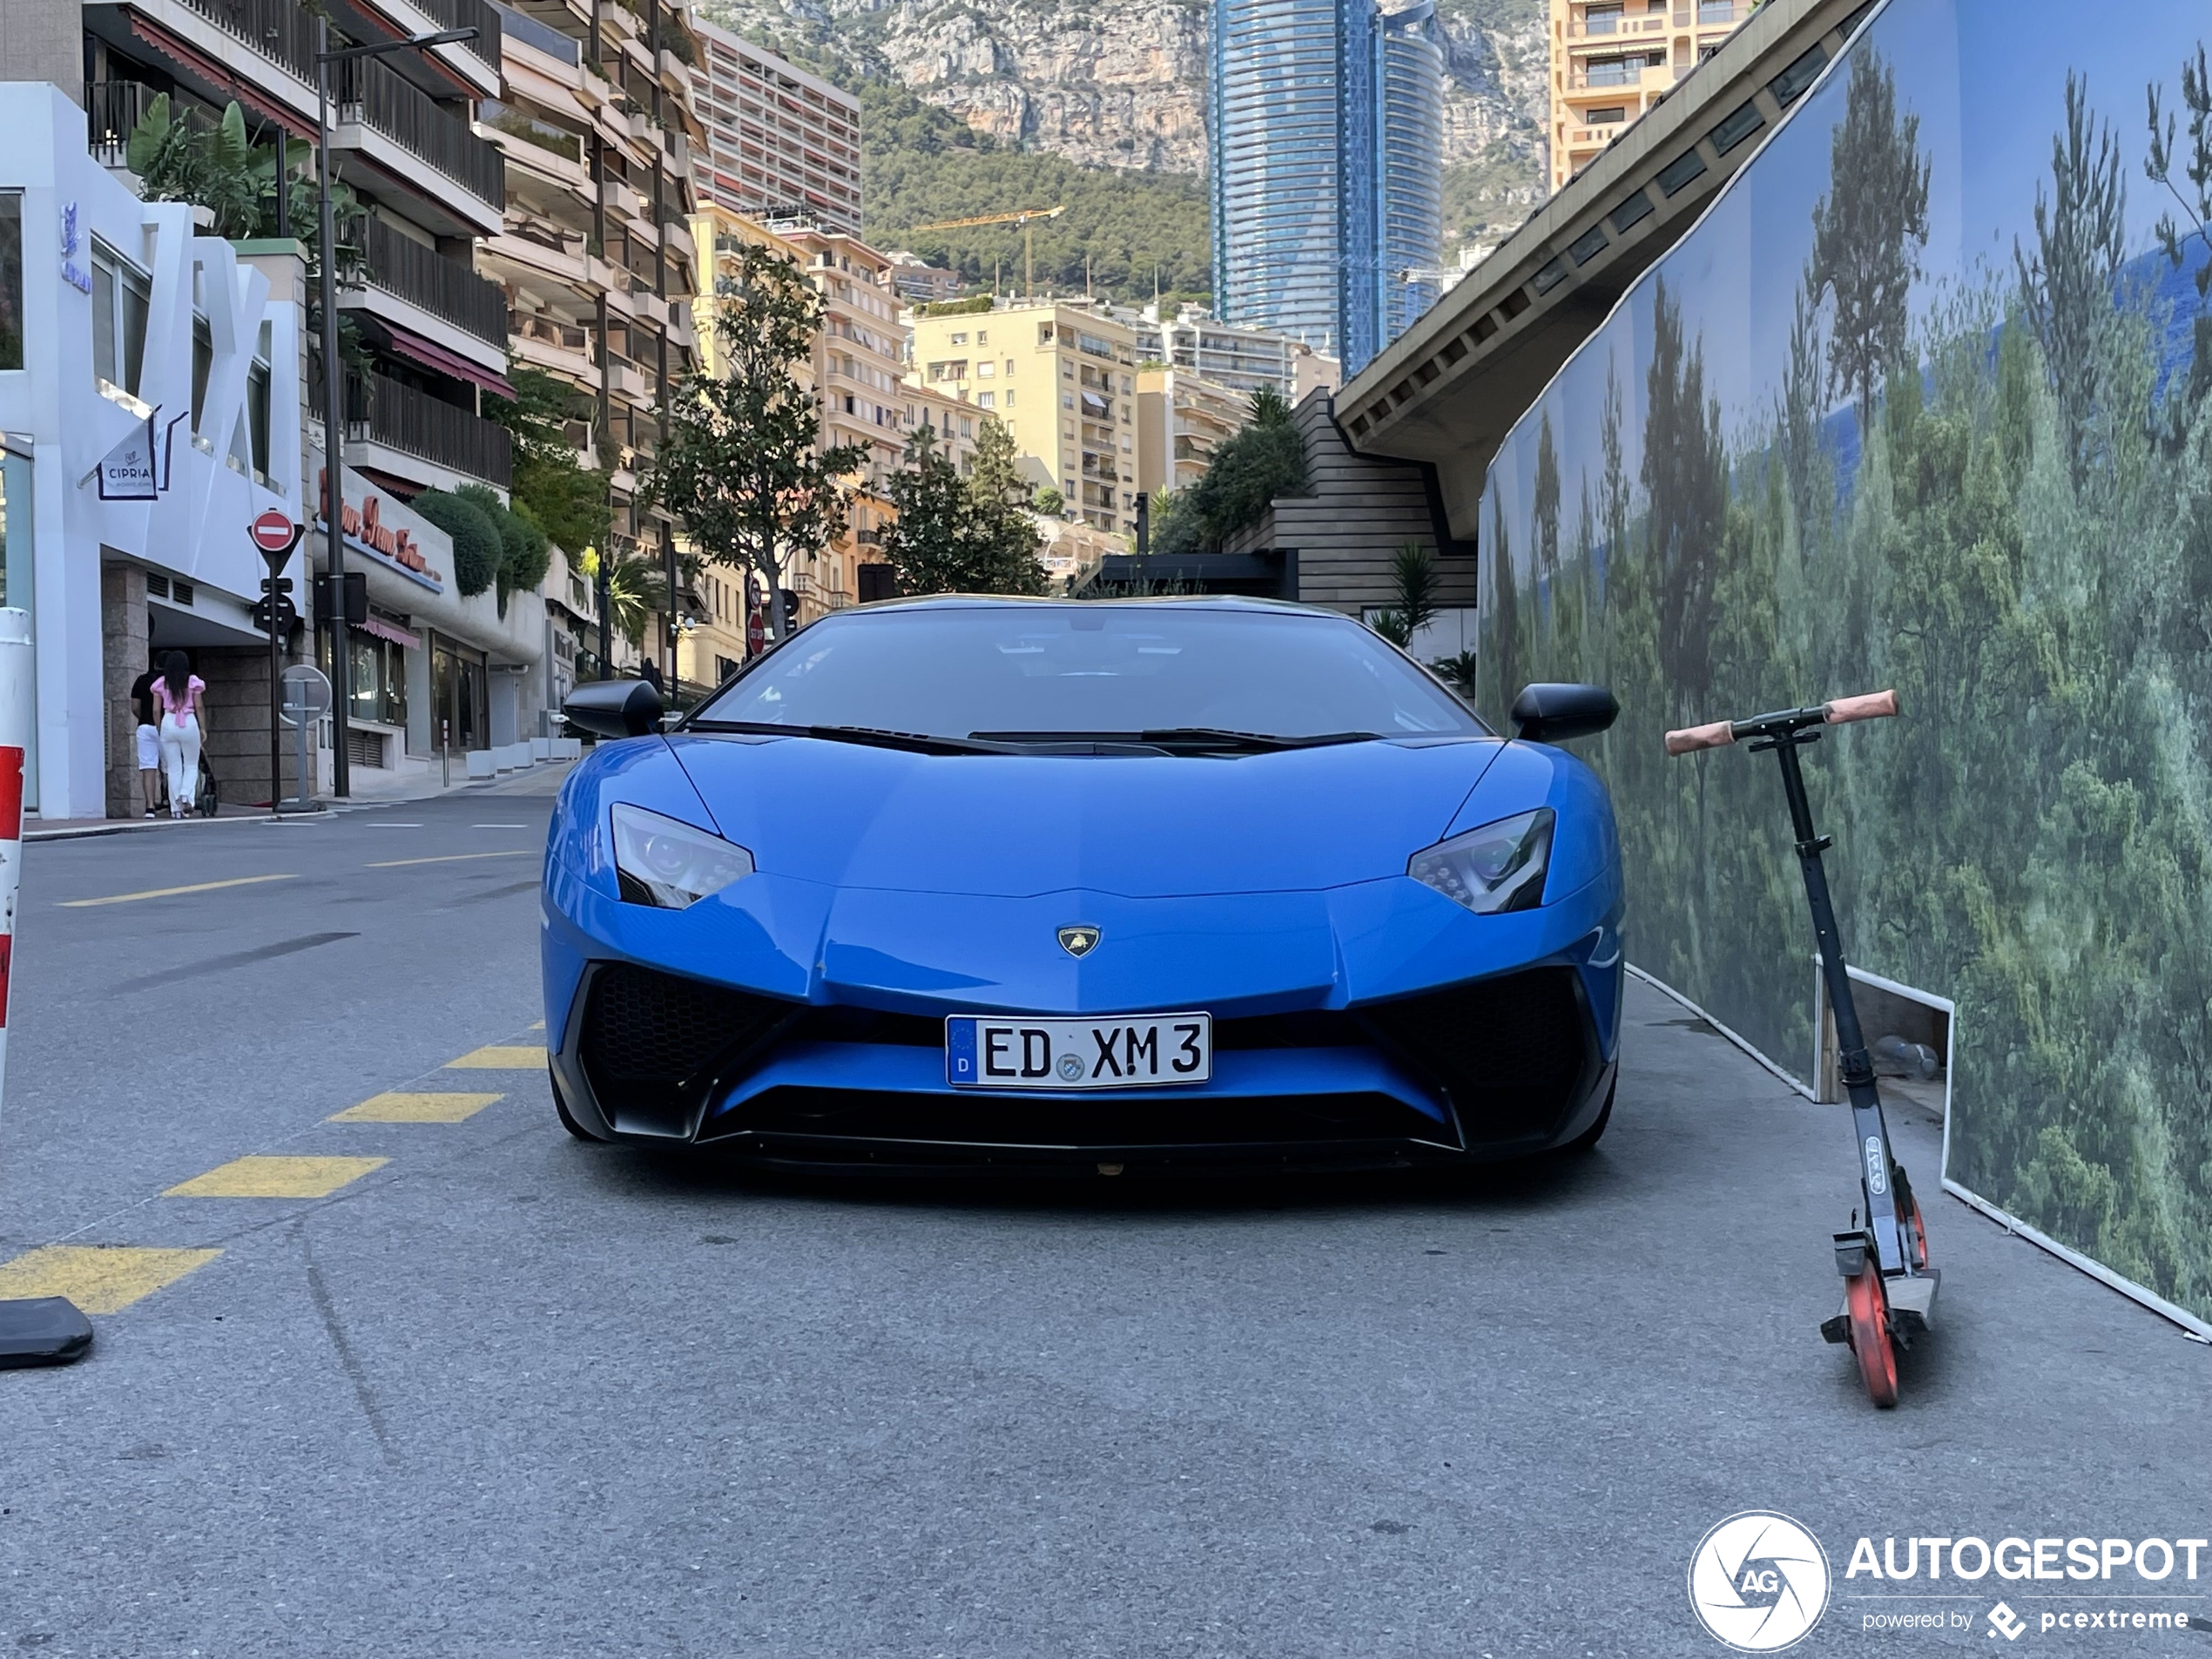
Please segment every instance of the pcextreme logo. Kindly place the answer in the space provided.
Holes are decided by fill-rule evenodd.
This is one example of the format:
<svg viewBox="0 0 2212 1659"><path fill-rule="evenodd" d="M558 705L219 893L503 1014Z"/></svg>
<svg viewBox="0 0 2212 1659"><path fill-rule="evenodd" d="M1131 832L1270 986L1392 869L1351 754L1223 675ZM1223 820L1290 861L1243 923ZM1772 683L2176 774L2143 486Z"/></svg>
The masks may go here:
<svg viewBox="0 0 2212 1659"><path fill-rule="evenodd" d="M1789 1517L1770 1512L1750 1511L1729 1517L1709 1531L1695 1550L1688 1575L1691 1608L1710 1634L1731 1649L1748 1653L1775 1653L1793 1646L1815 1629L1826 1608L1830 1593L1830 1568L1823 1548L1809 1530Z"/></svg>

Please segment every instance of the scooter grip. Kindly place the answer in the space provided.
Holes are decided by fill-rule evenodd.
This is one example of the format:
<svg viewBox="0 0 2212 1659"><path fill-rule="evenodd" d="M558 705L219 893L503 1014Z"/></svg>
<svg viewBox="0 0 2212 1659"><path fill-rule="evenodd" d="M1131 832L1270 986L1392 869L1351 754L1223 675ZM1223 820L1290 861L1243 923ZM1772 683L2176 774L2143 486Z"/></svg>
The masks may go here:
<svg viewBox="0 0 2212 1659"><path fill-rule="evenodd" d="M1721 721L1694 727L1667 732L1664 740L1665 752L1670 756L1677 757L1699 751L1728 745L1736 740L1731 722Z"/></svg>
<svg viewBox="0 0 2212 1659"><path fill-rule="evenodd" d="M1897 693L1892 690L1835 699L1825 705L1827 723L1840 724L1877 718L1896 717L1899 712Z"/></svg>

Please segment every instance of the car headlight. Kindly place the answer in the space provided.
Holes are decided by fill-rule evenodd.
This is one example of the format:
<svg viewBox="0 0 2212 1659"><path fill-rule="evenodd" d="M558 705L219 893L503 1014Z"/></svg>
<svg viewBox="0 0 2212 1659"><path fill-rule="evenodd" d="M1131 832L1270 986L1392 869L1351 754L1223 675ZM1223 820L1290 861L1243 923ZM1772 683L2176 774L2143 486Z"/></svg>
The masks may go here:
<svg viewBox="0 0 2212 1659"><path fill-rule="evenodd" d="M1555 816L1550 808L1540 808L1459 834L1413 855L1407 865L1407 875L1429 886L1476 914L1494 914L1534 908L1541 904Z"/></svg>
<svg viewBox="0 0 2212 1659"><path fill-rule="evenodd" d="M755 867L750 851L704 830L633 806L617 803L610 808L619 896L626 902L681 910L754 873Z"/></svg>

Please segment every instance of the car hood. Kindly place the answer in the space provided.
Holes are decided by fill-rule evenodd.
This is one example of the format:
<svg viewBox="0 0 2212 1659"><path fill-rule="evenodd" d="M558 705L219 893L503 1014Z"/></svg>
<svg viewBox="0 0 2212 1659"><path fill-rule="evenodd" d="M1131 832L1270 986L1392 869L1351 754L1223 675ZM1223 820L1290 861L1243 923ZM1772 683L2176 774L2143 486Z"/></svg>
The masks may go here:
<svg viewBox="0 0 2212 1659"><path fill-rule="evenodd" d="M761 871L850 888L1024 898L1076 887L1135 898L1315 890L1404 873L1409 855L1440 839L1505 745L1494 738L1390 740L1240 756L936 756L802 738L740 738L677 732L666 741L724 835L750 848Z"/></svg>

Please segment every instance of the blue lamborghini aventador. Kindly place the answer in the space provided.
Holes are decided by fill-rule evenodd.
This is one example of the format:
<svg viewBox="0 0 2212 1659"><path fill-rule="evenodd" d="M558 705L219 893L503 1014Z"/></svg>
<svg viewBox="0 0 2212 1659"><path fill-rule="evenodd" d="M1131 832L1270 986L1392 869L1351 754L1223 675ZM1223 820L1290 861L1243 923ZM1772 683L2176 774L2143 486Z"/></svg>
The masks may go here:
<svg viewBox="0 0 2212 1659"><path fill-rule="evenodd" d="M1519 741L1494 736L1444 685L1358 621L1291 604L1219 597L1084 602L955 597L894 601L830 615L775 646L665 731L658 693L638 680L581 687L568 718L606 737L563 786L544 863L543 964L553 1088L563 1123L583 1139L709 1143L765 1161L821 1167L1136 1169L1215 1164L1372 1167L1505 1157L1595 1143L1610 1116L1622 976L1622 886L1612 807L1595 773L1552 744L1607 726L1615 705L1600 687L1532 685L1514 706Z"/></svg>

